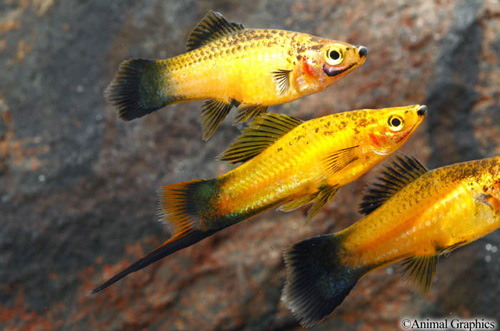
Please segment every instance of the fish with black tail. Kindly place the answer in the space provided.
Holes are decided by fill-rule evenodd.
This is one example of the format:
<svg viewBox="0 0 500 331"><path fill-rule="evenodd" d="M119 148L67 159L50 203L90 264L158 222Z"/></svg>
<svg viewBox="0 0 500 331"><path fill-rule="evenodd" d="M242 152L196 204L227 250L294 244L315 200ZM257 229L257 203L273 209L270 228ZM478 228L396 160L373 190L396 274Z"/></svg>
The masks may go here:
<svg viewBox="0 0 500 331"><path fill-rule="evenodd" d="M400 156L383 172L377 183L367 190L360 206L360 211L367 216L346 229L337 233L319 236L296 243L284 253L287 270L287 280L283 292L282 299L304 327L313 326L331 314L343 301L361 277L374 270L401 261L402 274L407 276L412 284L424 294L429 291L436 269L437 257L489 234L500 226L500 157L460 163L429 171L413 157Z"/></svg>
<svg viewBox="0 0 500 331"><path fill-rule="evenodd" d="M324 89L339 80L364 63L367 55L367 48L296 32L271 29L245 29L242 24L229 22L219 13L210 11L192 31L187 41L187 52L178 56L163 60L131 59L122 62L114 79L104 93L109 102L118 108L120 117L126 121L141 117L171 104L183 102L209 100L202 107L202 136L205 141L212 135L233 106L239 107L235 122L241 122L266 111L268 106L289 102Z"/></svg>
<svg viewBox="0 0 500 331"><path fill-rule="evenodd" d="M266 113L257 117L235 142L219 158L232 163L246 162L233 170L217 178L177 183L163 187L160 196L161 219L169 226L172 237L139 260L91 292L97 293L129 274L139 270L158 260L195 243L227 227L248 219L271 208L279 206L282 211L291 211L308 204L312 204L308 210L308 221L314 217L326 204L333 200L339 188L355 180L404 144L424 119L427 107L417 105L382 109L367 109L335 114L304 122L283 114Z"/></svg>

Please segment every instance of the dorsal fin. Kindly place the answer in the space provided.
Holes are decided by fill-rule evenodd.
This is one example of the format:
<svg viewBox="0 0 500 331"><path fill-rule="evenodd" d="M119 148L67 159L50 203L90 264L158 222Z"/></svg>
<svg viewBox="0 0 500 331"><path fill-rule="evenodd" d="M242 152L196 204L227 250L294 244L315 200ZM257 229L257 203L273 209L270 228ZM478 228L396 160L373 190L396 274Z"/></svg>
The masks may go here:
<svg viewBox="0 0 500 331"><path fill-rule="evenodd" d="M233 163L244 162L259 154L264 150L275 142L281 137L304 122L288 115L271 113L264 113L254 119L247 128L243 130L241 135L233 142L229 148L218 157L219 160L226 161Z"/></svg>
<svg viewBox="0 0 500 331"><path fill-rule="evenodd" d="M187 51L191 51L220 38L245 28L242 24L232 22L228 22L219 12L209 11L192 31L189 36L186 47Z"/></svg>
<svg viewBox="0 0 500 331"><path fill-rule="evenodd" d="M411 156L401 155L397 155L395 160L388 166L386 168L377 179L377 182L366 190L359 207L359 212L366 215L376 209L400 190L414 180L426 173L429 170L424 166L415 158Z"/></svg>

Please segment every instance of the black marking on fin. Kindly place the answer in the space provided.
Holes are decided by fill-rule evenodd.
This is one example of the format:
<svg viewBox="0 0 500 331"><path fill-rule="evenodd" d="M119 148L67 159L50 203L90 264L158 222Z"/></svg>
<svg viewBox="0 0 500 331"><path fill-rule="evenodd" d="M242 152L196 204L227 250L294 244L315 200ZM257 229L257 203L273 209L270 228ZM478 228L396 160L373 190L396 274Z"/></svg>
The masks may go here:
<svg viewBox="0 0 500 331"><path fill-rule="evenodd" d="M237 114L236 114L234 123L237 124L244 122L261 114L266 112L268 107L267 106L259 105L253 105L255 106L251 106L237 109Z"/></svg>
<svg viewBox="0 0 500 331"><path fill-rule="evenodd" d="M396 193L411 182L426 173L429 170L419 162L415 157L409 156L401 154L403 155L397 155L395 160L389 165L386 168L377 179L377 181L365 190L365 193L359 206L359 212L366 215L376 209L389 199Z"/></svg>
<svg viewBox="0 0 500 331"><path fill-rule="evenodd" d="M140 59L129 59L121 63L114 79L106 89L104 93L105 98L111 103L118 108L120 118L127 121L144 116L161 108L171 103L175 102L176 98L172 96L166 96L162 94L158 86L158 82L163 74L159 71L158 67L154 60Z"/></svg>
<svg viewBox="0 0 500 331"><path fill-rule="evenodd" d="M213 11L209 11L196 26L189 35L186 47L187 51L191 51L218 39L244 29L243 25L239 23L229 22L224 18L222 14Z"/></svg>
<svg viewBox="0 0 500 331"><path fill-rule="evenodd" d="M231 144L229 148L218 157L219 160L226 161L233 164L240 162L244 162L259 154L275 142L284 135L304 122L288 115L271 113L264 113L253 120L248 127L244 129L241 135Z"/></svg>
<svg viewBox="0 0 500 331"><path fill-rule="evenodd" d="M321 211L326 204L333 200L339 189L339 186L327 186L319 191L319 193L311 207L308 208L307 214L308 218L307 219L306 224L310 222L319 211Z"/></svg>
<svg viewBox="0 0 500 331"><path fill-rule="evenodd" d="M432 284L433 277L435 273L438 257L437 255L425 255L423 256L417 256L404 260L401 265L402 269L402 274L407 277L412 285L415 289L419 289L421 294L427 294Z"/></svg>
<svg viewBox="0 0 500 331"><path fill-rule="evenodd" d="M341 170L349 164L353 162L358 159L357 154L356 156L355 150L360 146L356 145L351 147L345 148L337 151L331 154L325 158L326 173L327 177Z"/></svg>
<svg viewBox="0 0 500 331"><path fill-rule="evenodd" d="M208 140L213 134L232 108L232 106L223 102L213 100L209 100L204 103L202 107L202 136L203 140Z"/></svg>
<svg viewBox="0 0 500 331"><path fill-rule="evenodd" d="M277 84L278 94L282 95L286 93L290 87L290 74L293 70L278 69L277 70L272 72L273 81L274 80L275 80Z"/></svg>
<svg viewBox="0 0 500 331"><path fill-rule="evenodd" d="M299 321L302 326L310 327L318 323L333 312L342 302L356 284L359 279L367 270L354 268L344 265L339 255L343 250L341 237L329 234L315 237L294 244L284 253L284 257L287 271L287 279L282 294L282 299Z"/></svg>

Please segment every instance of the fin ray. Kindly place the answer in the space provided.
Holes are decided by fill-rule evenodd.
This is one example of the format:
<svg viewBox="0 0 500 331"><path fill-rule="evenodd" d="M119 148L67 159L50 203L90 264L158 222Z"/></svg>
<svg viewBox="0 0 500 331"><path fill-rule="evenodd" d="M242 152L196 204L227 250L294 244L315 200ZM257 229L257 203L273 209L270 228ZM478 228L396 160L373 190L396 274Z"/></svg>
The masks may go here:
<svg viewBox="0 0 500 331"><path fill-rule="evenodd" d="M159 260L179 250L192 245L220 230L221 228L208 229L204 231L200 230L200 222L205 222L208 220L202 220L200 215L202 211L209 206L210 200L217 190L218 186L216 179L208 179L174 184L163 187L160 192L160 216L173 236L167 240L160 246L148 253L143 257L112 277L101 285L92 290L89 295L94 294L108 287L131 273L138 271Z"/></svg>
<svg viewBox="0 0 500 331"><path fill-rule="evenodd" d="M310 203L318 196L319 192L318 192L311 194L302 196L293 200L287 202L279 207L278 210L282 211L283 212L290 212L295 210L309 203Z"/></svg>
<svg viewBox="0 0 500 331"><path fill-rule="evenodd" d="M396 156L395 160L389 165L385 169L377 179L377 181L365 190L365 193L359 206L359 212L366 215L376 209L389 199L396 193L411 182L426 173L429 170L424 166L414 157L402 154Z"/></svg>
<svg viewBox="0 0 500 331"><path fill-rule="evenodd" d="M272 74L273 80L276 82L277 86L276 85L279 94L282 95L286 93L289 90L290 86L290 74L293 70L278 69L272 72Z"/></svg>
<svg viewBox="0 0 500 331"><path fill-rule="evenodd" d="M233 164L240 162L244 162L259 154L275 142L284 135L299 125L304 123L300 120L284 114L264 113L252 121L248 127L244 129L242 133L230 146L226 151L225 151L217 158L222 161L226 161Z"/></svg>
<svg viewBox="0 0 500 331"><path fill-rule="evenodd" d="M417 256L410 258L406 259L402 264L403 271L402 272L404 276L408 277L411 284L415 289L419 289L421 294L426 294L429 292L436 269L438 255L425 255L423 256Z"/></svg>
<svg viewBox="0 0 500 331"><path fill-rule="evenodd" d="M120 118L127 121L144 116L178 100L175 96L168 96L161 93L162 89L159 85L162 80L164 75L161 71L156 61L144 59L129 59L121 63L114 79L106 89L104 93L105 98L118 109Z"/></svg>
<svg viewBox="0 0 500 331"><path fill-rule="evenodd" d="M327 234L304 240L291 246L284 254L287 276L286 283L282 293L282 300L297 318L302 326L307 327L313 326L331 314L342 302L356 284L365 271L361 269L353 269L343 265L338 254L342 250L341 239L338 235Z"/></svg>
<svg viewBox="0 0 500 331"><path fill-rule="evenodd" d="M332 201L336 195L339 189L339 186L329 186L320 190L318 195L315 199L314 202L307 212L307 218L306 225L323 209L325 205Z"/></svg>
<svg viewBox="0 0 500 331"><path fill-rule="evenodd" d="M225 36L244 29L242 24L233 22L229 22L218 12L212 11L210 10L195 27L189 35L186 47L187 51L190 51L196 49L213 41L221 38Z"/></svg>
<svg viewBox="0 0 500 331"><path fill-rule="evenodd" d="M209 100L204 103L202 107L202 137L205 141L209 139L214 133L220 124L225 118L231 110L232 106L223 102L213 100Z"/></svg>
<svg viewBox="0 0 500 331"><path fill-rule="evenodd" d="M267 106L259 105L255 105L251 106L242 108L238 108L237 115L236 113L234 124L238 124L244 122L245 122L250 119L258 116L261 114L266 112L268 107Z"/></svg>
<svg viewBox="0 0 500 331"><path fill-rule="evenodd" d="M360 146L356 145L351 147L345 148L337 151L333 153L324 159L325 167L326 168L325 175L329 176L341 170L348 165L358 159L358 157L356 154L356 149Z"/></svg>

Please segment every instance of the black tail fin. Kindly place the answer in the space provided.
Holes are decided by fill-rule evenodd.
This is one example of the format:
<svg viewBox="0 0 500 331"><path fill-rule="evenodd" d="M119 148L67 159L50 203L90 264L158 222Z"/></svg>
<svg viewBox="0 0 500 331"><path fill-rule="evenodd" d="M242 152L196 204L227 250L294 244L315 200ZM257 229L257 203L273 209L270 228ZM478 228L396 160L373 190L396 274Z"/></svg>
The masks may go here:
<svg viewBox="0 0 500 331"><path fill-rule="evenodd" d="M89 295L94 294L106 288L131 273L139 270L179 250L194 244L222 229L223 227L211 229L208 221L201 216L206 210L210 210L210 203L212 196L216 193L218 186L217 179L209 179L207 180L202 180L178 183L163 187L160 193L161 203L160 208L163 221L169 226L173 236L158 247L110 279L100 286L91 291ZM201 220L205 230L198 230Z"/></svg>
<svg viewBox="0 0 500 331"><path fill-rule="evenodd" d="M353 269L343 265L338 255L341 244L339 236L330 234L315 237L296 243L284 253L287 270L287 280L282 295L282 299L297 318L302 326L307 327L313 326L332 313L343 301L364 273L358 269Z"/></svg>
<svg viewBox="0 0 500 331"><path fill-rule="evenodd" d="M107 88L105 92L105 96L107 100L118 108L120 117L125 120L130 120L144 116L165 106L174 102L176 98L165 93L168 89L166 68L164 64L158 64L163 61L158 61L143 59L129 59L121 63L118 71L113 81Z"/></svg>

